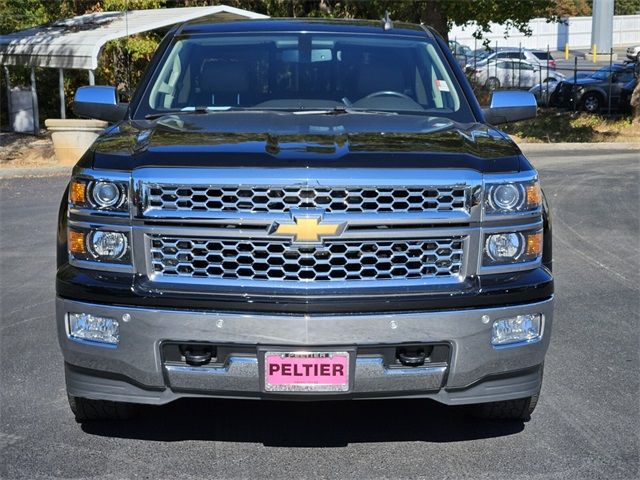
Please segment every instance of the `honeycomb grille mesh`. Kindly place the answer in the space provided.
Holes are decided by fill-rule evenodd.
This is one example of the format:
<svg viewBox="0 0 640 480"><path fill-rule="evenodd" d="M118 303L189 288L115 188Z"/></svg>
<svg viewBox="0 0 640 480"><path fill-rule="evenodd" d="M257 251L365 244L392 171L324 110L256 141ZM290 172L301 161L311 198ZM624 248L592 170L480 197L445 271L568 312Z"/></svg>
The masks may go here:
<svg viewBox="0 0 640 480"><path fill-rule="evenodd" d="M465 186L411 187L360 187L292 186L282 187L260 186L249 187L237 186L188 186L157 184L146 186L145 212L156 210L163 211L208 212L224 211L281 213L300 208L320 208L327 212L377 213L382 212L422 212L427 211L448 212L468 209Z"/></svg>
<svg viewBox="0 0 640 480"><path fill-rule="evenodd" d="M158 236L150 236L151 269L155 275L169 278L180 278L222 280L335 281L354 280L398 280L454 277L459 275L462 266L464 237L457 237L384 241L372 240L327 241L323 246L291 247L290 242L280 241L193 238Z"/></svg>

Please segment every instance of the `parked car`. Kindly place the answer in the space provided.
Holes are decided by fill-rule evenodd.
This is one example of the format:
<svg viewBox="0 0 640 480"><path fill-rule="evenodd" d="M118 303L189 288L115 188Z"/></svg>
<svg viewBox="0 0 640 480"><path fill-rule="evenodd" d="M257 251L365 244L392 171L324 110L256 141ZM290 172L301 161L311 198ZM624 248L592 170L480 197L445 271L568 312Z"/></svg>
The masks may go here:
<svg viewBox="0 0 640 480"><path fill-rule="evenodd" d="M473 52L468 46L461 44L455 40L448 40L449 47L454 55L460 66L464 67L472 56Z"/></svg>
<svg viewBox="0 0 640 480"><path fill-rule="evenodd" d="M556 63L551 54L546 51L523 49L508 47L501 47L496 50L488 49L490 50L482 49L474 51L471 59L467 61L466 68L471 69L475 67L484 65L488 62L502 59L507 60L523 60L556 70Z"/></svg>
<svg viewBox="0 0 640 480"><path fill-rule="evenodd" d="M626 53L627 58L632 61L640 63L640 45L634 45L636 46L631 46L627 48Z"/></svg>
<svg viewBox="0 0 640 480"><path fill-rule="evenodd" d="M499 60L494 59L478 64L472 76L478 84L484 86L490 90L495 90L501 88L524 88L528 89L540 82L547 82L551 80L560 81L566 77L563 74L556 71L543 68L537 63L517 59L513 60Z"/></svg>
<svg viewBox="0 0 640 480"><path fill-rule="evenodd" d="M539 106L549 106L552 95L555 90L560 82L554 78L548 80L549 81L537 84L528 91L533 94Z"/></svg>
<svg viewBox="0 0 640 480"><path fill-rule="evenodd" d="M611 109L619 110L622 90L624 85L634 79L635 63L616 63L610 67L606 66L588 76L560 82L549 101L552 106L577 109L592 113L596 113L609 108L609 91L611 95Z"/></svg>
<svg viewBox="0 0 640 480"><path fill-rule="evenodd" d="M159 47L128 106L117 104L115 87L84 86L75 93L74 113L117 122L100 136L75 167L60 206L57 239L56 316L70 406L78 421L124 418L134 413L133 404L163 404L185 397L309 400L373 398L426 398L453 405L470 405L480 417L527 420L537 404L553 322L554 297L550 216L535 169L512 139L492 125L535 117L535 98L525 91L493 92L489 107L482 109L445 41L431 27L385 22L383 27L368 21L277 19L222 22L200 19L174 27Z"/></svg>

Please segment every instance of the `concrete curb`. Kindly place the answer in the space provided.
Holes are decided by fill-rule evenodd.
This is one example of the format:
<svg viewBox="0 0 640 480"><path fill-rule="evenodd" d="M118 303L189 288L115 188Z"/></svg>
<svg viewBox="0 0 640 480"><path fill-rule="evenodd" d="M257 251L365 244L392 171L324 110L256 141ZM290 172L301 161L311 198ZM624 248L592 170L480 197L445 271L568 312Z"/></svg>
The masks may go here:
<svg viewBox="0 0 640 480"><path fill-rule="evenodd" d="M0 168L0 179L7 179L25 177L34 177L57 176L70 176L73 167L69 166L56 166L52 167L33 167L15 168L11 167L5 168Z"/></svg>

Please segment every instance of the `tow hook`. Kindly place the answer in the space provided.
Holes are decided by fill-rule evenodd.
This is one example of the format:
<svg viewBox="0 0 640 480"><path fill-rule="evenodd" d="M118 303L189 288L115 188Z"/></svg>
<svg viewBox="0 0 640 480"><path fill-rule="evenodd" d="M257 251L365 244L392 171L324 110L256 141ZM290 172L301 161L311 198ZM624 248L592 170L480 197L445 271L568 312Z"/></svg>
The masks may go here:
<svg viewBox="0 0 640 480"><path fill-rule="evenodd" d="M185 350L183 353L186 363L193 366L201 366L206 364L210 362L213 354L209 351L201 350Z"/></svg>
<svg viewBox="0 0 640 480"><path fill-rule="evenodd" d="M411 350L403 349L398 351L398 359L403 366L417 367L422 365L425 363L426 357L425 351L422 349L417 349Z"/></svg>

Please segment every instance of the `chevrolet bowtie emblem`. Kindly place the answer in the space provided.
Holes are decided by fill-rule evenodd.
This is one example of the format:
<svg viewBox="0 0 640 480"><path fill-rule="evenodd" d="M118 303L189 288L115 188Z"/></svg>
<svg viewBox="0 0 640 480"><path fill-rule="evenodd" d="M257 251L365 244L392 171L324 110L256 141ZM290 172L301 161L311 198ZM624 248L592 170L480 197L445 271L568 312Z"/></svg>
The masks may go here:
<svg viewBox="0 0 640 480"><path fill-rule="evenodd" d="M294 236L294 242L318 242L322 236L338 234L341 229L342 224L321 223L321 217L301 218L294 218L295 224L277 224L277 229L272 233L275 235Z"/></svg>

